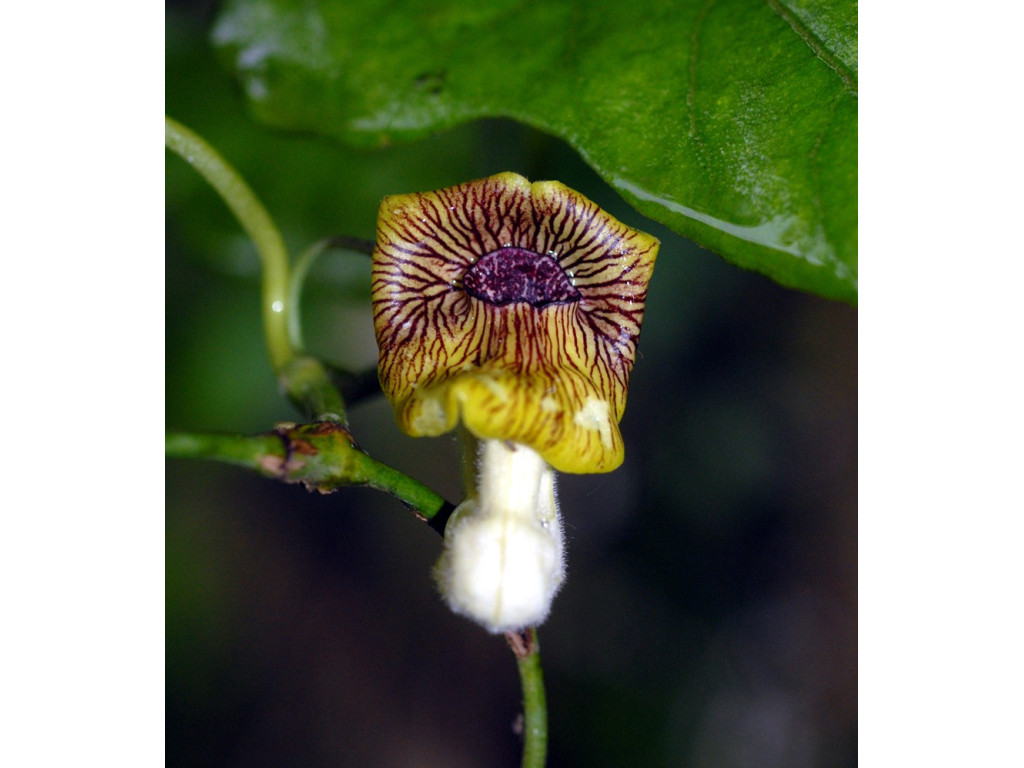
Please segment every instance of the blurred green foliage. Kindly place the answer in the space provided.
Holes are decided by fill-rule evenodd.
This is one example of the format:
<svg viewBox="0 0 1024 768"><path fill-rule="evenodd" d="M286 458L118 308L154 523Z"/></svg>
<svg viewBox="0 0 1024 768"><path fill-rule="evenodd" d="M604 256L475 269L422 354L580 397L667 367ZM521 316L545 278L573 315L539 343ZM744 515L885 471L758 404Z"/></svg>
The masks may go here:
<svg viewBox="0 0 1024 768"><path fill-rule="evenodd" d="M377 205L385 194L433 189L506 170L567 182L620 219L663 239L625 418L626 464L611 476L560 478L569 549L569 580L541 634L551 720L550 766L850 766L856 762L856 317L853 308L789 290L726 263L636 213L563 142L510 121L475 122L407 144L357 151L306 135L274 132L251 121L232 75L218 64L209 40L214 8L173 3L167 7L166 112L206 137L242 173L276 219L293 253L329 234L373 237ZM389 497L361 488L320 497L227 467L170 460L167 465L167 765L172 766L515 766L520 748L511 728L520 700L514 661L502 642L445 610L428 577L441 543ZM257 432L298 416L277 393L262 343L255 255L221 202L183 162L167 156L167 427ZM310 351L354 369L375 364L365 256L335 253L318 262L306 291L304 315ZM370 453L457 499L457 448L451 439L414 440L399 434L387 404L378 398L352 408L352 431Z"/></svg>

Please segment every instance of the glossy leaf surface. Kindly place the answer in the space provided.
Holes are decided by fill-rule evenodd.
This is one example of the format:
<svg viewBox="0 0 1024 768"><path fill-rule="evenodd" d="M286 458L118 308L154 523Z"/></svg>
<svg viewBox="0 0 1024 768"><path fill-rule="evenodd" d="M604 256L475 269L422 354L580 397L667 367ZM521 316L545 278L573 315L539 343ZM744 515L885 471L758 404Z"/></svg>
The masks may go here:
<svg viewBox="0 0 1024 768"><path fill-rule="evenodd" d="M671 0L623 3L616 0L525 2L521 0L368 0L356 3L295 0L235 0L226 5L215 28L214 42L237 72L256 116L276 126L313 131L359 145L380 145L409 140L482 116L511 117L561 137L578 150L591 166L640 211L742 266L765 273L779 283L855 303L857 287L857 67L856 4L851 0Z"/></svg>

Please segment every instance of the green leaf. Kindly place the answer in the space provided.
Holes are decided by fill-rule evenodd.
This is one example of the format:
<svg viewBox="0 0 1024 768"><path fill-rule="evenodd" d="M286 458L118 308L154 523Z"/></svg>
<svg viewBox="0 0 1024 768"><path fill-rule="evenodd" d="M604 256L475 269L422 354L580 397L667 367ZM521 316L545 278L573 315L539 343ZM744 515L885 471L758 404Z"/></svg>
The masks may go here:
<svg viewBox="0 0 1024 768"><path fill-rule="evenodd" d="M741 266L763 272L783 284L855 303L857 290L857 55L855 0L545 0L363 0L359 3L298 0L235 0L226 5L215 28L214 41L236 69L255 114L272 125L326 134L356 145L380 145L409 140L482 116L511 117L565 139L637 209Z"/></svg>

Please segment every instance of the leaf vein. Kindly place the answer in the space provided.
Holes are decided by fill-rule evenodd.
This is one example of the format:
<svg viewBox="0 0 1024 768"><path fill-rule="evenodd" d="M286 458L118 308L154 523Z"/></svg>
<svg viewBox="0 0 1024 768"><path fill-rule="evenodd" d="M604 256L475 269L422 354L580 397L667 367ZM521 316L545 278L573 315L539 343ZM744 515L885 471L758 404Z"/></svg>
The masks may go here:
<svg viewBox="0 0 1024 768"><path fill-rule="evenodd" d="M856 96L858 88L856 75L827 47L824 42L805 25L790 8L785 5L779 0L766 0L769 6L785 21L797 35L801 37L818 57L832 69L836 72L852 95Z"/></svg>

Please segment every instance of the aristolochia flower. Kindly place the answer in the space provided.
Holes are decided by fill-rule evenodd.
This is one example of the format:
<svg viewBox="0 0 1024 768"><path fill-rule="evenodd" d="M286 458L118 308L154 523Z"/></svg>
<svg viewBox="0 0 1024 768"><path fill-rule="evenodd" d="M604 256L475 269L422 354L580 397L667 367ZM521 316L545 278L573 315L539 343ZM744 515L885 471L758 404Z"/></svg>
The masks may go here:
<svg viewBox="0 0 1024 768"><path fill-rule="evenodd" d="M373 263L373 298L381 387L394 406L400 427L416 437L443 434L461 422L470 433L483 441L479 489L449 521L439 579L451 606L495 630L517 628L542 620L562 578L562 545L551 468L572 473L610 472L623 462L623 445L619 428L658 241L617 221L581 195L556 182L530 182L517 174L506 173L436 192L388 197L381 204ZM491 535L493 547L480 544Z"/></svg>

